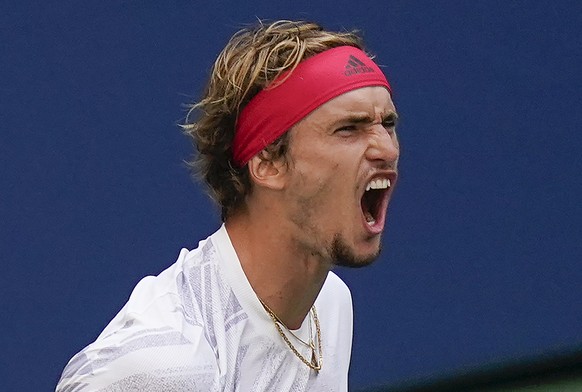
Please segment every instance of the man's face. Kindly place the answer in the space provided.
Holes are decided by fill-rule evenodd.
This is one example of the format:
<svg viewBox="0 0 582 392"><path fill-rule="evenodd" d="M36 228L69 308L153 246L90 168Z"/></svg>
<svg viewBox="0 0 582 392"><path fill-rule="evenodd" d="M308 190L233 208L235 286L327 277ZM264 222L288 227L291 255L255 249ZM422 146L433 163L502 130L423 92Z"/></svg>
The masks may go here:
<svg viewBox="0 0 582 392"><path fill-rule="evenodd" d="M289 219L296 225L296 242L299 247L338 265L357 267L371 263L380 253L381 235L384 228L388 203L396 180L399 149L395 128L397 117L389 92L384 87L366 87L345 93L322 105L303 119L292 128L289 155L288 186L285 191L285 201L288 206Z"/></svg>

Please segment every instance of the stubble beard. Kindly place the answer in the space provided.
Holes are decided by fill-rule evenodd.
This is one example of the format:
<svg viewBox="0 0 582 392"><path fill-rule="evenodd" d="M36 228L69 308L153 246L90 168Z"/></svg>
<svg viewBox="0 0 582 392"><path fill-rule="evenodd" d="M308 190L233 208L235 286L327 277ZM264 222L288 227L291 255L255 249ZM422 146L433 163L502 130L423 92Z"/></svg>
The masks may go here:
<svg viewBox="0 0 582 392"><path fill-rule="evenodd" d="M348 246L342 236L338 233L336 233L329 250L333 264L339 266L351 268L361 268L369 265L377 259L381 251L381 245L379 245L377 251L371 254L359 256L355 254L353 250Z"/></svg>
<svg viewBox="0 0 582 392"><path fill-rule="evenodd" d="M302 233L309 233L305 239L297 241L310 254L317 255L327 262L331 262L332 265L341 266L351 268L361 268L369 265L377 259L381 251L381 243L375 252L365 255L356 255L353 249L348 244L341 233L337 232L333 237L331 244L327 246L320 246L325 242L317 240L321 234L316 226L312 222L316 205L322 204L313 197L308 197L302 196L298 198L298 204L300 207L297 212L291 215L291 219L298 228L302 228ZM321 189L317 194L322 194ZM316 239L314 244L311 240Z"/></svg>

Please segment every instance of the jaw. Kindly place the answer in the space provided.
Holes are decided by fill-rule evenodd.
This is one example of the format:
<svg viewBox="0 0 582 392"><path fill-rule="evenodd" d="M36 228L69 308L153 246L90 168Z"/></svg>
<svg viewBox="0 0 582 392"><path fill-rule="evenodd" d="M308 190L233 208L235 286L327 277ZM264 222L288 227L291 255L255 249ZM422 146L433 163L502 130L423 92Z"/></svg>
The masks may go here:
<svg viewBox="0 0 582 392"><path fill-rule="evenodd" d="M349 245L337 234L332 245L331 254L335 265L354 268L358 268L366 266L372 263L379 256L381 249L381 239L380 235L369 237L360 241L356 244Z"/></svg>
<svg viewBox="0 0 582 392"><path fill-rule="evenodd" d="M292 224L296 245L309 254L326 262L354 267L358 267L367 265L377 258L381 247L381 237L386 221L386 212L394 185L396 181L396 171L379 170L360 180L355 193L352 188L346 187L345 178L338 181L308 192L293 193L292 202L293 207L289 211L288 217ZM366 200L366 210L363 206L365 189L368 182L377 178L386 178L391 180L391 186L386 189L376 190L369 194L370 200ZM374 219L373 223L366 221L366 211L370 211ZM302 188L299 183L296 188Z"/></svg>

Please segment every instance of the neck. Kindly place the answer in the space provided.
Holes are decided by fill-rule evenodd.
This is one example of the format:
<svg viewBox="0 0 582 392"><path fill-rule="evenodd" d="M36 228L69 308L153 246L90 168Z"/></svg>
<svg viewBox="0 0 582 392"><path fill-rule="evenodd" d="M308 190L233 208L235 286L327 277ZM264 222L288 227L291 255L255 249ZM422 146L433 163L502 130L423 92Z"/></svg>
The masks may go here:
<svg viewBox="0 0 582 392"><path fill-rule="evenodd" d="M294 239L292 228L286 226L278 219L268 219L265 214L255 214L247 210L230 217L226 222L226 228L246 276L256 294L277 316L289 329L298 329L313 305L321 289L331 267L330 263L300 247ZM273 216L278 214L267 214Z"/></svg>

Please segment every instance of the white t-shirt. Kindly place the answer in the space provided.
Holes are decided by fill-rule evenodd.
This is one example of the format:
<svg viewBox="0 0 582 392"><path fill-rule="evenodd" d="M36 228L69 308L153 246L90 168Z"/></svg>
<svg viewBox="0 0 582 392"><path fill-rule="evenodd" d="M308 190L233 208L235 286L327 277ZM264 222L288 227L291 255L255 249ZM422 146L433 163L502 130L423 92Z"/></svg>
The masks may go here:
<svg viewBox="0 0 582 392"><path fill-rule="evenodd" d="M242 392L255 391L347 391L348 373L351 351L353 320L351 296L348 288L333 272L329 273L315 304L321 328L323 366L319 372L310 369L287 346L249 284L224 226L205 240L194 251L182 250L176 263L155 277L149 276L139 282L126 304L95 341L72 358L65 368L57 388L57 392L90 391L238 391ZM299 330L293 332L304 340L308 340L310 329L308 315ZM288 335L294 346L309 360L312 350Z"/></svg>

